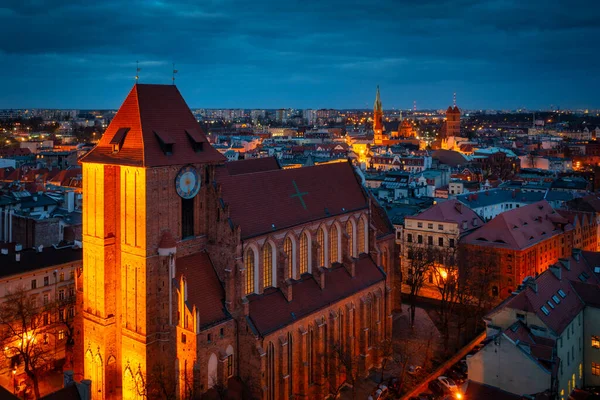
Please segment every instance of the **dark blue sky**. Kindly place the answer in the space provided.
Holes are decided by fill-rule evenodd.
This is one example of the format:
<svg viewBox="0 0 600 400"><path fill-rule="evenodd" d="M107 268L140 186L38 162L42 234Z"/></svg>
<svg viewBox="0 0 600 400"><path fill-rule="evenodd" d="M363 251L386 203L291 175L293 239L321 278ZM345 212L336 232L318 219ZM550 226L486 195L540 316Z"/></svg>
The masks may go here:
<svg viewBox="0 0 600 400"><path fill-rule="evenodd" d="M38 107L59 108L117 108L134 82L136 59L141 63L140 83L170 83L172 62L176 63L178 86L191 107L275 108L280 107L317 108L372 107L376 85L380 84L384 108L411 108L415 99L419 108L442 108L452 103L452 93L456 90L459 106L466 108L547 108L551 106L600 108L600 1L596 0L317 0L198 0L130 1L98 0L1 0L0 11L0 108Z"/></svg>

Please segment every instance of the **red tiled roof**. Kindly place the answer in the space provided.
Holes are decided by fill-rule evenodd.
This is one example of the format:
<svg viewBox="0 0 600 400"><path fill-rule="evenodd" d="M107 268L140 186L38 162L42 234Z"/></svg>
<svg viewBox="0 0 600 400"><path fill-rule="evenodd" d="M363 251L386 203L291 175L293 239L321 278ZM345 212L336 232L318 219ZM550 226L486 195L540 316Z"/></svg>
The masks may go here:
<svg viewBox="0 0 600 400"><path fill-rule="evenodd" d="M554 211L546 199L538 202L504 212L497 216L475 232L470 234L464 238L464 243L485 246L490 246L514 249L518 250L526 248L542 240L552 237L559 228L554 224L560 220L568 221Z"/></svg>
<svg viewBox="0 0 600 400"><path fill-rule="evenodd" d="M228 162L224 164L224 168L225 167L229 175L234 175L275 170L281 169L280 166L275 157L265 157L263 158L254 158L237 161Z"/></svg>
<svg viewBox="0 0 600 400"><path fill-rule="evenodd" d="M209 145L199 125L176 87L172 85L158 85L136 84L123 103L105 132L97 146L82 158L82 162L100 163L152 167L156 166L177 165L192 163L216 163L225 161L225 157ZM122 128L129 128L129 132L125 132L122 147L118 152L114 153L111 142L117 133L122 134ZM172 142L172 154L166 155L163 151L156 133ZM199 138L204 141L202 151L195 151L191 142Z"/></svg>
<svg viewBox="0 0 600 400"><path fill-rule="evenodd" d="M200 323L201 327L205 327L226 319L230 318L226 312L224 306L225 294L224 289L220 282L207 252L200 252L191 255L176 259L177 280L183 275L185 277L188 287L188 302L197 307L200 315Z"/></svg>
<svg viewBox="0 0 600 400"><path fill-rule="evenodd" d="M533 357L546 369L551 372L552 371L553 351L555 345L555 341L551 339L533 335L531 333L527 326L522 321L517 321L503 332L504 334L517 344L519 343L527 345L529 349L529 354Z"/></svg>
<svg viewBox="0 0 600 400"><path fill-rule="evenodd" d="M395 232L395 229L388 216L386 212L378 202L375 197L371 194L370 196L372 200L371 203L371 210L372 222L375 227L377 231L377 237L379 238Z"/></svg>
<svg viewBox="0 0 600 400"><path fill-rule="evenodd" d="M82 171L80 167L70 168L71 169L62 170L51 179L49 181L56 185L63 186L67 186L70 182L72 178L76 178L82 176Z"/></svg>
<svg viewBox="0 0 600 400"><path fill-rule="evenodd" d="M321 289L312 275L304 275L302 279L293 283L293 300L289 303L279 289L271 289L261 295L255 295L250 297L250 318L260 334L264 336L310 314L363 290L385 279L383 272L379 269L368 255L362 254L357 263L353 279L343 265L338 265L325 271L325 290Z"/></svg>
<svg viewBox="0 0 600 400"><path fill-rule="evenodd" d="M587 283L576 281L572 281L571 284L573 288L580 298L585 304L596 308L600 308L600 285L592 283Z"/></svg>
<svg viewBox="0 0 600 400"><path fill-rule="evenodd" d="M458 224L461 234L467 231L483 226L484 224L483 220L471 209L455 199L451 199L434 205L421 213L414 216L406 217L406 220L419 220L445 222L453 222ZM465 230L463 226L463 222L468 223Z"/></svg>
<svg viewBox="0 0 600 400"><path fill-rule="evenodd" d="M234 225L241 227L243 239L308 222L368 207L367 199L350 163L333 163L329 164L293 169L277 170L229 176L223 175L218 179L221 189L221 197L229 209L229 215Z"/></svg>

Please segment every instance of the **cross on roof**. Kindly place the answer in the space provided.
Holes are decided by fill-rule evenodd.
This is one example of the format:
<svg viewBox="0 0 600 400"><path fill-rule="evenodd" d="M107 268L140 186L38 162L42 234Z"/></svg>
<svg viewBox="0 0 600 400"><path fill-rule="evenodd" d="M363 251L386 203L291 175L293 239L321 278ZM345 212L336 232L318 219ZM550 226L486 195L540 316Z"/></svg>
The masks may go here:
<svg viewBox="0 0 600 400"><path fill-rule="evenodd" d="M300 192L297 185L295 181L293 179L292 183L295 189L296 193L289 196L292 197L298 197L303 207L306 211L307 207L304 200L302 196L308 195L308 192Z"/></svg>

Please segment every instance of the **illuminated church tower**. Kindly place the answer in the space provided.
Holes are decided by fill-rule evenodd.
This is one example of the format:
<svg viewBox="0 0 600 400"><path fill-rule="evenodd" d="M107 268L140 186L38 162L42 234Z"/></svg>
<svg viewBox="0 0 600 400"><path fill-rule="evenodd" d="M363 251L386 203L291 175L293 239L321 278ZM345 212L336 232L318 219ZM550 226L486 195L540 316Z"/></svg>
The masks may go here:
<svg viewBox="0 0 600 400"><path fill-rule="evenodd" d="M197 251L205 246L205 184L212 170L210 166L224 162L224 157L209 145L197 122L175 86L135 84L97 146L82 159L84 188L83 235L82 329L83 377L92 380L92 399L146 399L147 379L156 371L176 375L178 370L176 322L178 318L176 301L170 288L174 277L175 242L187 238L183 252Z"/></svg>
<svg viewBox="0 0 600 400"><path fill-rule="evenodd" d="M383 111L380 96L379 86L377 86L376 98L374 105L373 121L374 141L374 145L382 145L384 140L383 133Z"/></svg>

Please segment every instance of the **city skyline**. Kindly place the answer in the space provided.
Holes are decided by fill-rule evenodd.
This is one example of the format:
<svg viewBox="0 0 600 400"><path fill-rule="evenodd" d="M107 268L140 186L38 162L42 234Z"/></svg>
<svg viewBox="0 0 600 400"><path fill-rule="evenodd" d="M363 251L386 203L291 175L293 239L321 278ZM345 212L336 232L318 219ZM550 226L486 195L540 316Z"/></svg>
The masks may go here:
<svg viewBox="0 0 600 400"><path fill-rule="evenodd" d="M249 6L239 1L214 1L198 3L191 1L88 4L84 2L41 1L34 4L12 2L0 10L0 30L7 38L19 31L18 38L0 44L0 54L5 61L0 67L5 83L0 99L0 108L47 108L116 109L135 81L136 61L140 61L140 83L171 83L173 62L177 71L176 84L193 108L371 108L376 85L381 85L384 108L411 109L415 100L419 109L441 109L452 103L452 94L456 91L461 109L499 109L600 108L595 94L600 88L600 79L593 73L600 57L592 37L598 36L600 8L582 0L548 7L536 0L525 4L509 1L428 1L417 4L389 1L348 3L335 0L308 5L292 2L255 1Z"/></svg>

